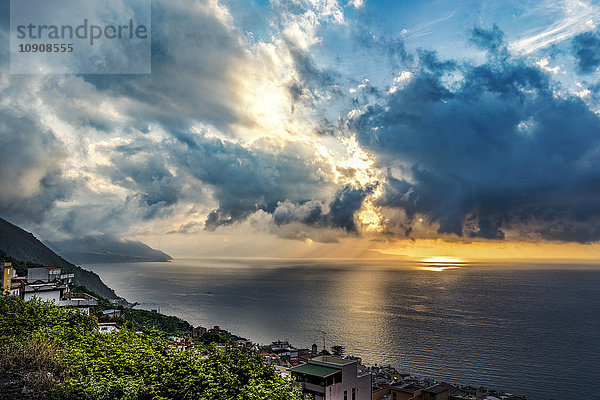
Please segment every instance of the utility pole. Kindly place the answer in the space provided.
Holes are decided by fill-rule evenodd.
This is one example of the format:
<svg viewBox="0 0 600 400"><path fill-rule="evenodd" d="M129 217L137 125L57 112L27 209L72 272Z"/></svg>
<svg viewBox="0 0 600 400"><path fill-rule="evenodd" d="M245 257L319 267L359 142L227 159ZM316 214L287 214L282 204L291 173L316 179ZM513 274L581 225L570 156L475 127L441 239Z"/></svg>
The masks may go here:
<svg viewBox="0 0 600 400"><path fill-rule="evenodd" d="M327 350L326 349L325 344L325 336L327 333L323 331L320 331L321 334L322 332L323 338L323 351Z"/></svg>

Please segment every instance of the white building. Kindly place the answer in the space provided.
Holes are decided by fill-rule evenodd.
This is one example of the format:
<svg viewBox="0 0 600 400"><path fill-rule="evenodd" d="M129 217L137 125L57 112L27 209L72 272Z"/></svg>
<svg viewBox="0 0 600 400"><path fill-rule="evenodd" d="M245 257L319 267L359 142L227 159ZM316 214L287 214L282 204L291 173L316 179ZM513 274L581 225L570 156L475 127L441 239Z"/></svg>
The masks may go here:
<svg viewBox="0 0 600 400"><path fill-rule="evenodd" d="M89 308L98 304L97 299L94 297L85 293L72 293L72 280L75 274L63 274L61 268L55 267L41 267L39 268L29 268L27 271L27 277L22 292L22 298L26 301L36 298L52 302L58 306L67 307L74 307L89 315Z"/></svg>
<svg viewBox="0 0 600 400"><path fill-rule="evenodd" d="M120 331L118 324L115 322L108 322L106 323L98 323L98 331L101 333L106 333L106 334Z"/></svg>
<svg viewBox="0 0 600 400"><path fill-rule="evenodd" d="M328 356L321 356L309 359L307 364L302 364L289 370L296 383L301 387L304 398L314 398L314 400L371 400L372 392L370 373L364 373L358 370L358 361Z"/></svg>

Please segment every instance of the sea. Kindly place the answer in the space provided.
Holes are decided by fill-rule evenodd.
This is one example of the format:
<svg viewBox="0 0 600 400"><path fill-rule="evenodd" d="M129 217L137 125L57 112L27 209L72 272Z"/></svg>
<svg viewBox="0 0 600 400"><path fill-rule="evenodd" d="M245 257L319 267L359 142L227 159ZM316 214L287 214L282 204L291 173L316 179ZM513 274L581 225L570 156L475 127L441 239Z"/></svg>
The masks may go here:
<svg viewBox="0 0 600 400"><path fill-rule="evenodd" d="M151 262L83 265L87 269L96 272L104 282L129 301L140 303L136 308L155 309L164 314L180 316L195 326L220 327L257 343L266 344L276 340L287 340L296 347L309 349L314 342L319 348L343 345L347 354L361 357L364 363L395 366L399 371L454 383L481 386L527 396L533 400L600 399L600 266L568 263L438 264L383 260L275 259L205 258L201 259L179 259L166 263Z"/></svg>

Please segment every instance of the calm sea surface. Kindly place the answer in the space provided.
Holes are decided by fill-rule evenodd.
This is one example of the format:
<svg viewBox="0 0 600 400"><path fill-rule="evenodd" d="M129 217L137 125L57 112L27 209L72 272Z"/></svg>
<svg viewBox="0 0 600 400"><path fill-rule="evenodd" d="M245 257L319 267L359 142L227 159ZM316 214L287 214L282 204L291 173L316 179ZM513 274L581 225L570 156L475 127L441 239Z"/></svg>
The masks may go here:
<svg viewBox="0 0 600 400"><path fill-rule="evenodd" d="M262 344L285 338L298 347L309 347L316 342L322 348L324 332L327 347L337 344L346 346L346 353L362 357L369 364L390 364L405 372L452 382L487 386L527 395L532 399L600 399L600 267L576 265L464 265L459 268L434 271L423 265L383 261L355 261L244 259L182 259L170 263L86 264L122 297L141 303L139 308L158 309L163 313L181 317L195 325L218 326Z"/></svg>

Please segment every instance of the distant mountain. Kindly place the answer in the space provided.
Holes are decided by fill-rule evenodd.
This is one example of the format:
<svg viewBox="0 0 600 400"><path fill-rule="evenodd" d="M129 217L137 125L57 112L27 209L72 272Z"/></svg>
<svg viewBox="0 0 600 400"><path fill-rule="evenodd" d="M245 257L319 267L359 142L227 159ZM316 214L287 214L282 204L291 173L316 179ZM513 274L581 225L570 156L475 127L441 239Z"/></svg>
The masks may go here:
<svg viewBox="0 0 600 400"><path fill-rule="evenodd" d="M46 242L49 247L62 256L79 264L104 263L139 262L155 261L158 262L171 261L172 257L162 251L156 250L139 241L122 240L108 236L93 236L56 242Z"/></svg>
<svg viewBox="0 0 600 400"><path fill-rule="evenodd" d="M40 241L32 234L5 220L0 217L0 249L3 250L10 256L23 261L28 261L47 266L57 266L62 268L65 272L74 274L74 283L78 285L82 285L102 296L109 299L117 299L119 298L112 289L102 282L98 275L90 271L85 270L67 261L52 251Z"/></svg>

